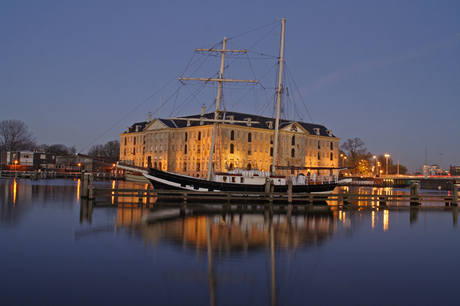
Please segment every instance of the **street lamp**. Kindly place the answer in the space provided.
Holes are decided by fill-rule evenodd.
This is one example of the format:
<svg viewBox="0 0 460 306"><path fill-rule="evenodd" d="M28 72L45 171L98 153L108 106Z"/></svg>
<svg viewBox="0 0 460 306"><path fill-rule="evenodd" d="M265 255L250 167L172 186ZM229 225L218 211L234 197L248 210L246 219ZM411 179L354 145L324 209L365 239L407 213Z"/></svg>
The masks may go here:
<svg viewBox="0 0 460 306"><path fill-rule="evenodd" d="M378 172L376 171L378 171L377 166L377 159L375 155L373 157L375 161L375 171L377 176Z"/></svg>
<svg viewBox="0 0 460 306"><path fill-rule="evenodd" d="M388 159L390 155L388 154L383 155L386 157L386 175L388 175Z"/></svg>

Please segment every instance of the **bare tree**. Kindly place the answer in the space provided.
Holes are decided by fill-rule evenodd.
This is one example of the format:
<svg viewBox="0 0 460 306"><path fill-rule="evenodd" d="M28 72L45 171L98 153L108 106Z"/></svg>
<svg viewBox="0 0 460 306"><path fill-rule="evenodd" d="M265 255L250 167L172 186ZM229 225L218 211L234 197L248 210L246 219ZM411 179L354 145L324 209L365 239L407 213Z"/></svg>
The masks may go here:
<svg viewBox="0 0 460 306"><path fill-rule="evenodd" d="M364 146L364 142L359 138L355 138L353 139L347 139L340 147L340 149L347 153L346 154L348 158L348 165L353 167L356 168L359 164L359 163L362 159L366 160L370 157L370 153L368 152L366 147Z"/></svg>
<svg viewBox="0 0 460 306"><path fill-rule="evenodd" d="M113 140L115 141L110 141L108 142L104 145L100 144L94 145L89 149L88 154L88 155L93 156L115 157L119 157L120 144L118 140Z"/></svg>
<svg viewBox="0 0 460 306"><path fill-rule="evenodd" d="M7 151L11 151L26 150L31 149L35 144L35 138L28 128L26 124L22 121L15 119L11 120L5 120L0 123L0 149Z"/></svg>
<svg viewBox="0 0 460 306"><path fill-rule="evenodd" d="M88 154L88 155L93 156L107 156L107 154L105 146L101 144L96 144L98 145L94 145L89 149Z"/></svg>
<svg viewBox="0 0 460 306"><path fill-rule="evenodd" d="M118 140L113 140L115 141L111 141L107 142L104 146L107 154L107 156L114 157L119 157L120 149L120 144Z"/></svg>

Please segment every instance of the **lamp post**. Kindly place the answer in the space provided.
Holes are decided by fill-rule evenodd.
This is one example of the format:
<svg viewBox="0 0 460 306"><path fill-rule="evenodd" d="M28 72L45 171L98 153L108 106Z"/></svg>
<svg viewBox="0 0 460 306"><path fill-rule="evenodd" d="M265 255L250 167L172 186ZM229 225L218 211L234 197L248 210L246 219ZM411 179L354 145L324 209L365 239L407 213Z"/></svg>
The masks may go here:
<svg viewBox="0 0 460 306"><path fill-rule="evenodd" d="M388 159L390 155L388 154L383 155L386 157L386 175L388 175Z"/></svg>
<svg viewBox="0 0 460 306"><path fill-rule="evenodd" d="M375 169L376 177L378 173L377 164L377 159L375 155L373 157L375 161Z"/></svg>

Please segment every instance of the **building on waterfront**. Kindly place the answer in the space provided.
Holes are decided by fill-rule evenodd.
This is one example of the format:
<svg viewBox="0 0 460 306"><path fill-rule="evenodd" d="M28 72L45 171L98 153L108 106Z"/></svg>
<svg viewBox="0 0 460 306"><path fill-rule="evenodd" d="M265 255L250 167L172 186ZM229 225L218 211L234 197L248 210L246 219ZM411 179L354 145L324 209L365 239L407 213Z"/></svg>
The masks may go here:
<svg viewBox="0 0 460 306"><path fill-rule="evenodd" d="M37 152L25 151L5 151L1 153L1 161L2 167L9 168L20 168L21 170L32 169L51 168L55 168L56 162L56 154L50 153Z"/></svg>
<svg viewBox="0 0 460 306"><path fill-rule="evenodd" d="M198 177L206 177L211 145L213 126L214 113L204 113L203 109L200 115L187 116L180 119L166 119L156 118L152 120L150 114L147 121L133 124L124 133L120 134L120 162L143 167L151 167L167 171ZM220 114L220 118L227 121L218 125L215 148L212 165L214 171L226 171L234 169L269 171L272 163L275 126L275 118L225 111ZM321 167L320 173L326 173L335 172L339 162L339 138L333 135L325 126L297 121L280 120L278 149L276 166L278 174L310 173L310 167Z"/></svg>

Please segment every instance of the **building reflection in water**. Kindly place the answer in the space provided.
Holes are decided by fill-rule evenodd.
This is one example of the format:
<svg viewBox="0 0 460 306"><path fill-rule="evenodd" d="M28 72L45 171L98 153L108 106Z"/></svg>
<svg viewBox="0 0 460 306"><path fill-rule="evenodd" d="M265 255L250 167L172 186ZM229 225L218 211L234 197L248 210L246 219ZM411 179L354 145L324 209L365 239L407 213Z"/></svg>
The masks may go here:
<svg viewBox="0 0 460 306"><path fill-rule="evenodd" d="M286 249L296 249L310 245L318 245L330 239L337 229L336 216L337 212L332 212L328 205L313 212L306 212L296 215L274 214L269 211L256 213L250 210L246 212L221 214L204 214L181 217L178 209L176 217L172 214L168 214L169 220L158 219L154 222L148 223L144 220L153 214L163 214L165 210L153 211L143 208L138 208L134 206L118 208L117 221L116 227L129 228L147 244L155 245L163 241L173 242L182 249L195 251L200 259L201 254L207 254L209 297L210 305L215 305L219 277L214 274L214 257L224 254L236 252L249 253L259 250L264 250L270 253L270 266L269 277L271 305L276 305L276 261L275 250ZM345 213L341 211L340 215L346 223Z"/></svg>
<svg viewBox="0 0 460 306"><path fill-rule="evenodd" d="M248 251L255 249L267 248L270 243L270 227L274 230L274 241L277 248L296 248L304 244L320 242L327 239L335 232L336 226L332 212L329 207L324 207L318 212L311 212L290 216L279 214L272 215L268 211L264 213L253 213L249 210L245 213L202 215L192 215L181 218L178 208L176 218L172 215L169 220L161 220L151 223L143 222L147 215L152 214L149 209L138 208L134 205L130 206L118 207L117 226L122 227L130 227L140 235L146 244L154 244L162 240L174 241L184 247L193 248L198 250L208 248L207 241L211 240L212 250L217 252ZM210 238L207 232L208 226L210 230Z"/></svg>

